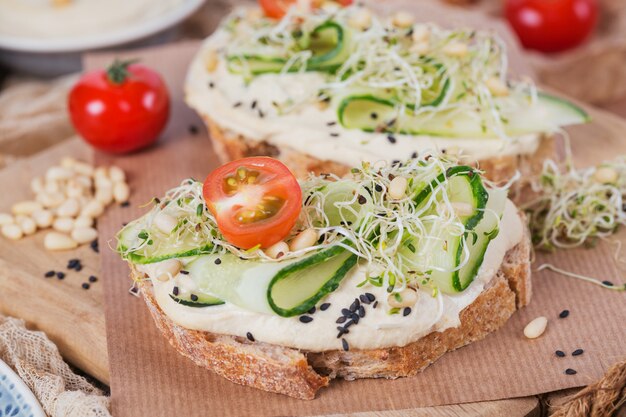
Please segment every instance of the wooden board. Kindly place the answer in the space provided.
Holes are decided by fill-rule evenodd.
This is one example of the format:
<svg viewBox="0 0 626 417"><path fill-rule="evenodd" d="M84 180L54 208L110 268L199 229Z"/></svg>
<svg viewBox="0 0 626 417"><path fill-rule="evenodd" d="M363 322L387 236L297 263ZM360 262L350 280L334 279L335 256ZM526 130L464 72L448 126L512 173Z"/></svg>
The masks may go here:
<svg viewBox="0 0 626 417"><path fill-rule="evenodd" d="M87 244L73 251L61 252L48 252L43 247L44 232L39 232L33 236L16 242L0 237L0 313L25 319L29 328L43 330L52 341L56 343L64 357L71 363L104 382L108 382L108 363L103 306L102 282L93 283L88 291L80 286L91 275L99 275L100 264L99 257ZM62 156L71 155L88 162L93 158L91 150L80 139L73 139L18 162L0 171L0 212L9 212L12 203L25 199L32 199L29 183L32 177L44 173L49 166L58 163ZM68 271L66 267L70 258L80 258L84 267L80 272ZM66 279L44 278L44 273L50 270L66 272Z"/></svg>

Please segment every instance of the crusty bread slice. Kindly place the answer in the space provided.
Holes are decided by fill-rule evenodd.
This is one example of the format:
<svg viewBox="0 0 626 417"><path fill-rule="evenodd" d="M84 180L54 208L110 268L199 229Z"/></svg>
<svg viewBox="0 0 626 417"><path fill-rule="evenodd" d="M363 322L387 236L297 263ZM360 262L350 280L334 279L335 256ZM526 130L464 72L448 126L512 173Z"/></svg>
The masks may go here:
<svg viewBox="0 0 626 417"><path fill-rule="evenodd" d="M311 172L318 175L322 173L331 173L342 176L348 173L352 167L328 160L319 160L312 156L299 152L288 146L277 147L265 141L257 141L232 132L222 128L219 123L206 115L202 116L209 130L215 152L223 163L233 160L251 156L270 156L280 160L289 167L296 177L304 178ZM485 172L485 177L497 183L506 182L519 170L520 174L520 179L514 186L513 194L518 193L534 178L539 174L546 159L552 159L557 160L557 148L554 136L545 134L541 139L540 144L534 153L526 155L508 155L479 161L475 164Z"/></svg>
<svg viewBox="0 0 626 417"><path fill-rule="evenodd" d="M162 311L155 300L150 282L133 269L133 277L139 284L142 293L157 326L175 349L198 365L207 368L233 382L263 390L287 395L301 399L313 399L317 391L328 384L332 378L340 377L350 380L358 378L393 378L415 375L447 352L481 339L502 326L516 310L528 304L531 296L530 257L530 241L526 234L522 241L507 253L499 270L486 288L473 303L466 307L460 314L461 326L440 332L433 332L417 341L402 347L362 350L311 352L259 342L252 342L245 338L186 329L172 322Z"/></svg>

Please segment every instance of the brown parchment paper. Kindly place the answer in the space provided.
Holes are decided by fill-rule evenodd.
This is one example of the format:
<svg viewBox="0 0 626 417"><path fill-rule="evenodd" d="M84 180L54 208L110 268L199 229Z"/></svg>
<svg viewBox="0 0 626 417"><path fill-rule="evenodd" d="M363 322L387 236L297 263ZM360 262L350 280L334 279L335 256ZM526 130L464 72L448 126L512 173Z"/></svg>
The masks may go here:
<svg viewBox="0 0 626 417"><path fill-rule="evenodd" d="M312 401L303 401L236 385L197 366L178 354L158 332L142 300L129 295L128 268L107 245L114 245L113 234L126 222L145 212L139 206L188 177L202 179L217 163L204 127L198 117L183 104L182 87L186 66L199 45L196 41L134 52L121 57L140 57L142 62L159 70L167 81L172 99L172 112L168 128L158 145L139 153L119 157L97 154L96 159L99 164L116 163L127 172L133 193L130 207L110 209L99 221L111 381L113 415L118 416L296 416L383 410L398 410L425 406L519 397L585 385L602 376L607 367L626 356L626 294L609 291L548 272L533 273L533 300L529 306L515 314L504 327L484 340L448 354L416 377L394 380L335 381ZM587 126L571 129L571 138L580 162L588 163L626 152L626 145L622 139L626 132L626 121L594 111L597 121ZM582 249L538 256L535 266L547 261L576 272L620 282L622 274L615 266L612 246L602 243L593 250ZM522 330L526 322L540 315L549 317L548 329L540 339L530 341L523 337ZM106 65L115 54L87 56L86 67L91 68ZM582 356L572 357L569 353L578 347L586 350ZM558 319L558 313L567 308L571 313L567 319ZM558 349L568 352L567 358L557 358L553 352ZM577 375L564 375L565 368L577 369ZM201 132L194 135L189 128L193 125Z"/></svg>

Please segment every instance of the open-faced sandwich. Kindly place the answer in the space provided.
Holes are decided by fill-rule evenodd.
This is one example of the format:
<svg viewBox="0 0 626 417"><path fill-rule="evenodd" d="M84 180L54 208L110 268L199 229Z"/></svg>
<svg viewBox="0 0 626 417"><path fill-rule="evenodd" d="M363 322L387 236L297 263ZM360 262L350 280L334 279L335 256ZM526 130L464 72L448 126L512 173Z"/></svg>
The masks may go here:
<svg viewBox="0 0 626 417"><path fill-rule="evenodd" d="M519 169L525 178L539 170L544 159L556 157L552 134L562 126L587 121L588 115L572 103L537 90L530 81L509 79L505 44L492 32L465 29L451 30L426 23L416 23L411 15L400 13L381 20L364 7L352 6L345 8L320 8L309 10L293 7L280 19L269 18L254 8L236 9L205 42L190 67L186 83L186 100L208 123L215 149L223 162L247 156L266 155L280 159L301 179L310 172L344 174L362 162L404 160L426 149L464 155L471 164L479 161L481 169L494 181L507 180Z"/></svg>
<svg viewBox="0 0 626 417"><path fill-rule="evenodd" d="M180 354L234 382L307 400L334 378L394 378L415 375L447 352L480 339L502 326L517 309L527 304L531 296L529 261L530 244L521 215L508 198L506 189L492 187L475 168L456 164L454 160L427 156L399 164L363 164L343 178L332 175L313 176L299 183L287 167L277 160L258 156L231 162L213 171L203 183L188 178L164 195L147 214L125 226L118 234L118 251L127 262L158 327Z"/></svg>

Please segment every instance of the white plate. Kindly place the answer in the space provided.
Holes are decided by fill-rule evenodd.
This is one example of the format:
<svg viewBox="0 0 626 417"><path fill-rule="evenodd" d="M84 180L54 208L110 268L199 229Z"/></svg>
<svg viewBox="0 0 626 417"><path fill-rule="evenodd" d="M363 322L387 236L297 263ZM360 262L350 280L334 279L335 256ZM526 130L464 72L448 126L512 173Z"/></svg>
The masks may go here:
<svg viewBox="0 0 626 417"><path fill-rule="evenodd" d="M38 401L26 385L12 369L4 362L0 359L0 417L46 417Z"/></svg>
<svg viewBox="0 0 626 417"><path fill-rule="evenodd" d="M127 43L155 34L173 26L185 19L194 12L203 4L205 0L187 0L179 7L151 20L106 33L77 37L49 39L37 39L0 35L0 49L4 49L23 52L40 53L56 53L81 51L104 48Z"/></svg>

